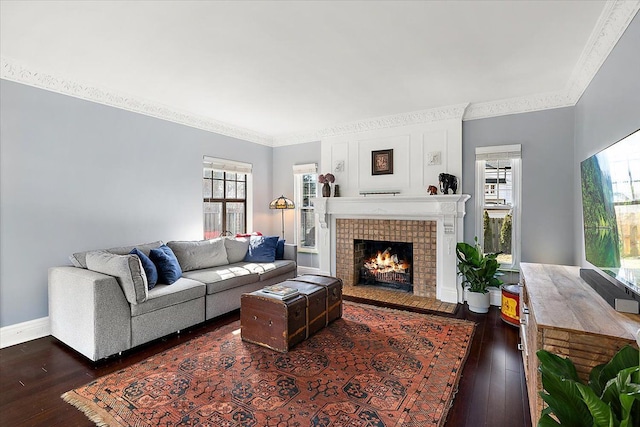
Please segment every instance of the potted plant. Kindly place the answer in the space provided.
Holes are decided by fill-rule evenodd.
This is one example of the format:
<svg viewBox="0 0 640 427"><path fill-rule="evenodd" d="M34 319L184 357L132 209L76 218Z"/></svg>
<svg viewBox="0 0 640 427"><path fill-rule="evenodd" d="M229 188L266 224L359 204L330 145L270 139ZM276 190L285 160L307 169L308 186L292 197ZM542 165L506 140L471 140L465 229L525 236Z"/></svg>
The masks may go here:
<svg viewBox="0 0 640 427"><path fill-rule="evenodd" d="M499 265L497 258L498 253L492 253L484 254L478 242L477 236L474 238L475 244L471 245L463 242L456 243L456 252L458 260L458 272L463 278L463 284L467 292L467 301L470 311L478 313L487 313L490 305L489 287L499 287L503 283L498 277L504 274L498 271Z"/></svg>
<svg viewBox="0 0 640 427"><path fill-rule="evenodd" d="M640 426L640 355L637 349L627 345L617 352L609 363L596 366L591 371L588 384L584 384L579 378L574 363L568 358L563 358L544 350L539 350L536 354L540 362L539 369L541 375L544 391L539 393L548 406L542 412L537 427L568 426L619 427Z"/></svg>

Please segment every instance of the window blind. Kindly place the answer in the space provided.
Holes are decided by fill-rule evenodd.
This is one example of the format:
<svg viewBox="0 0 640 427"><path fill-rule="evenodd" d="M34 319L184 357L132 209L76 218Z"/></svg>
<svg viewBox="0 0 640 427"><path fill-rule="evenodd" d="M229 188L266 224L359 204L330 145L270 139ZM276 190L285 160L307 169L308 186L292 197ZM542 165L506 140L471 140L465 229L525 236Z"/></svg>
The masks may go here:
<svg viewBox="0 0 640 427"><path fill-rule="evenodd" d="M293 165L293 174L307 174L316 173L317 171L317 163L312 163L310 164Z"/></svg>
<svg viewBox="0 0 640 427"><path fill-rule="evenodd" d="M514 144L512 145L493 146L481 147L476 147L476 160L498 160L521 159L521 144Z"/></svg>
<svg viewBox="0 0 640 427"><path fill-rule="evenodd" d="M252 164L246 163L225 159L216 158L205 156L203 162L205 168L206 168L228 172L233 172L247 174L252 174Z"/></svg>

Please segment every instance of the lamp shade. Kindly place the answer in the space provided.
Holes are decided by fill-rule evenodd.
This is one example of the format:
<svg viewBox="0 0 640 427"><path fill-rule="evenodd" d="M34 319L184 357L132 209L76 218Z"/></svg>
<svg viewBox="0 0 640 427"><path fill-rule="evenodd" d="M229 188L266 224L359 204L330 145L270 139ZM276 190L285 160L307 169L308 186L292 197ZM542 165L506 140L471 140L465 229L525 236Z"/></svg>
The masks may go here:
<svg viewBox="0 0 640 427"><path fill-rule="evenodd" d="M295 207L294 202L283 195L271 201L271 202L269 206L270 209L294 209Z"/></svg>

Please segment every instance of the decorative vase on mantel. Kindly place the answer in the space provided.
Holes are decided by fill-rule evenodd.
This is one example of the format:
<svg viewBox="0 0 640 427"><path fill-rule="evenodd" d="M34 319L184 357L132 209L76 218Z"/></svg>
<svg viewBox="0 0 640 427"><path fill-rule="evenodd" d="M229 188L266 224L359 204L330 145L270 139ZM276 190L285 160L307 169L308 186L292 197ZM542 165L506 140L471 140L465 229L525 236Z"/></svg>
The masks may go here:
<svg viewBox="0 0 640 427"><path fill-rule="evenodd" d="M331 187L329 183L327 182L326 181L323 185L322 190L322 196L325 197L330 197L331 193Z"/></svg>

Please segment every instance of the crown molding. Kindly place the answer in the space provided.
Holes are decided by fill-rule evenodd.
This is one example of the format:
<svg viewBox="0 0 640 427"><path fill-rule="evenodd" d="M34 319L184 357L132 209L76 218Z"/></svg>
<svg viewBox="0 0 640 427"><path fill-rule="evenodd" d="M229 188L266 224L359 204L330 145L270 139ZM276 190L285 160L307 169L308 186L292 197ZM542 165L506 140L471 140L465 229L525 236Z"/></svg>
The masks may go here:
<svg viewBox="0 0 640 427"><path fill-rule="evenodd" d="M274 137L274 146L281 146L290 145L307 142L318 141L330 137L402 126L407 126L452 119L462 120L469 103L459 104L429 109L360 120L352 122L340 124L322 129L317 131L304 132L278 136Z"/></svg>
<svg viewBox="0 0 640 427"><path fill-rule="evenodd" d="M469 120L566 107L575 105L578 101L626 29L640 9L640 0L611 0L606 2L605 6L589 38L565 88L560 91L486 102L474 103L467 109L463 120Z"/></svg>
<svg viewBox="0 0 640 427"><path fill-rule="evenodd" d="M565 88L561 91L529 95L521 97L468 104L461 104L367 119L335 125L318 130L274 136L267 135L218 121L211 118L180 110L151 101L38 71L7 57L0 57L0 78L36 87L58 93L138 113L247 141L269 146L283 146L321 140L329 137L401 126L406 126L450 119L471 120L573 106L576 104L626 29L640 9L640 0L609 0L606 4L589 38Z"/></svg>
<svg viewBox="0 0 640 427"><path fill-rule="evenodd" d="M575 105L578 101L633 19L640 9L640 0L613 0L607 2L593 30L573 71L566 88L567 96Z"/></svg>
<svg viewBox="0 0 640 427"><path fill-rule="evenodd" d="M565 91L553 92L526 96L487 102L474 103L469 106L462 120L472 120L514 114L566 107L576 105L569 100Z"/></svg>
<svg viewBox="0 0 640 427"><path fill-rule="evenodd" d="M248 129L241 128L206 117L173 108L162 104L137 97L87 84L77 82L51 74L34 70L10 58L2 56L0 60L0 78L93 102L134 112L188 126L263 145L272 146L273 138Z"/></svg>

